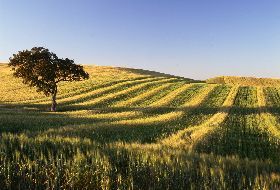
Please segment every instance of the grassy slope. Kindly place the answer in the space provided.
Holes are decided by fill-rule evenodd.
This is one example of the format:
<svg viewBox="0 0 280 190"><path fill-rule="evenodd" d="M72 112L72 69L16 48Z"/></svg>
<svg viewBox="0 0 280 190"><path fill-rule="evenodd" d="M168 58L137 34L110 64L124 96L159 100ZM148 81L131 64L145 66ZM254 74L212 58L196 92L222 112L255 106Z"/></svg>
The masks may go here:
<svg viewBox="0 0 280 190"><path fill-rule="evenodd" d="M33 187L39 183L38 188L55 187L68 188L72 186L77 188L84 187L92 188L103 187L126 189L130 187L146 189L150 187L162 189L175 187L180 188L224 188L228 189L247 188L268 188L273 189L280 186L280 168L279 103L279 89L270 87L246 87L197 83L192 80L149 71L133 69L93 66L87 66L86 70L90 73L91 78L86 81L60 84L58 99L59 107L56 113L48 113L49 99L40 94L36 93L34 89L25 86L17 79L13 78L7 66L0 64L0 130L1 134L0 143L0 164L5 167L0 167L0 184L4 187L11 188L19 185L26 188ZM22 168L19 173L17 167ZM56 180L59 174L60 181Z"/></svg>
<svg viewBox="0 0 280 190"><path fill-rule="evenodd" d="M207 83L214 84L226 84L233 85L250 86L279 86L280 84L280 79L264 78L247 77L229 76L219 76L221 77L217 77L211 78L206 80Z"/></svg>

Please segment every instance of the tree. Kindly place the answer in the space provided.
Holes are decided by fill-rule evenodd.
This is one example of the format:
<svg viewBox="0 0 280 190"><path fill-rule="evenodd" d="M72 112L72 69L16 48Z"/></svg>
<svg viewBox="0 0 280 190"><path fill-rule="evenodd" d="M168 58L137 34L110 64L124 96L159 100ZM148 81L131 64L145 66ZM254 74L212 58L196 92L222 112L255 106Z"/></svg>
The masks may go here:
<svg viewBox="0 0 280 190"><path fill-rule="evenodd" d="M67 58L65 59L61 59L47 49L42 47L34 47L30 50L24 50L19 52L9 59L9 65L14 72L13 74L15 77L22 78L24 84L27 84L32 87L36 87L38 92L43 92L47 96L51 95L52 101L51 111L56 111L57 101L56 103L57 88L57 84L62 81L79 81L89 78L89 74L83 70L83 66L74 64L74 61Z"/></svg>

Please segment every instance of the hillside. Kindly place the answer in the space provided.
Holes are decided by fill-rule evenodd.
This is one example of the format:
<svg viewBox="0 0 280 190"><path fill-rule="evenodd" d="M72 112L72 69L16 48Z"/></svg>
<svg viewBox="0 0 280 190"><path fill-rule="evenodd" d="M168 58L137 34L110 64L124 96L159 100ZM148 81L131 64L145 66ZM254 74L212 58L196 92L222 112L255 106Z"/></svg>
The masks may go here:
<svg viewBox="0 0 280 190"><path fill-rule="evenodd" d="M100 84L108 83L107 86L111 82L113 84L118 82L148 78L154 78L158 77L167 78L175 78L189 82L201 82L195 80L166 74L153 71L144 70L140 69L127 68L104 66L85 66L85 70L90 74L90 79L86 81L79 82L63 83L60 84L60 95L64 95L69 96L68 92L69 93L75 92L73 91L90 89L94 86ZM7 101L23 101L31 99L42 98L47 100L43 94L38 94L35 89L27 87L26 85L22 84L20 79L12 77L11 69L9 68L7 64L0 64L0 89L3 91L0 95L0 102ZM11 96L15 90L18 94L17 97Z"/></svg>
<svg viewBox="0 0 280 190"><path fill-rule="evenodd" d="M197 81L150 71L117 67L85 66L86 70L90 73L90 79L82 82L63 83L59 86L58 105L58 112L54 113L48 112L50 102L49 98L24 85L17 79L13 78L7 65L0 65L0 166L0 178L2 187L18 187L27 188L39 184L38 188L55 187L63 184L64 189L75 188L102 189L173 189L175 183L177 189L256 189L280 189L280 88L273 82L244 78L217 78L206 82L215 84L209 84ZM58 176L62 181L57 181Z"/></svg>
<svg viewBox="0 0 280 190"><path fill-rule="evenodd" d="M212 84L227 84L232 85L249 86L269 86L273 87L278 86L280 85L280 79L264 78L247 77L231 76L219 76L221 77L217 77L211 78L206 80L207 83Z"/></svg>

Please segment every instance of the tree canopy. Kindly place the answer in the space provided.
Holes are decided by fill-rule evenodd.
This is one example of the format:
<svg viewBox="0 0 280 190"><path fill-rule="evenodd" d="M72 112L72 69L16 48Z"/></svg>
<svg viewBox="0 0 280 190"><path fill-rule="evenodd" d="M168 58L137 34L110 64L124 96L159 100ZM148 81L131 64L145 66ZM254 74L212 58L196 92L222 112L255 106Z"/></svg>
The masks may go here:
<svg viewBox="0 0 280 190"><path fill-rule="evenodd" d="M9 60L9 65L12 69L14 71L13 76L23 79L23 83L36 88L38 92L43 92L47 96L51 95L53 103L51 110L54 111L56 110L56 102L57 88L57 84L62 81L78 81L90 78L89 77L89 74L84 70L83 66L75 64L73 60L66 58L67 59L58 58L56 54L43 47L34 47L30 50L26 50L20 51L12 56Z"/></svg>

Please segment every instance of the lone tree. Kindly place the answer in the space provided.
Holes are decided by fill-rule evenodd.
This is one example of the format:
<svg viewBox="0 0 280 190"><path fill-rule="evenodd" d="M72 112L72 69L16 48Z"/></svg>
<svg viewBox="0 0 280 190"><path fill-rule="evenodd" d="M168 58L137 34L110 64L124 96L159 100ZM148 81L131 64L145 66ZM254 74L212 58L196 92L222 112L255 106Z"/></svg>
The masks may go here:
<svg viewBox="0 0 280 190"><path fill-rule="evenodd" d="M19 52L9 59L9 65L14 72L13 74L15 77L22 78L24 84L27 84L32 87L36 87L38 92L43 92L47 96L52 96L52 102L51 111L56 111L56 107L57 105L56 100L57 90L57 84L62 81L78 81L89 78L89 74L83 70L83 66L74 64L74 61L67 58L65 59L61 59L47 49L42 47L34 47L30 50L24 50Z"/></svg>

